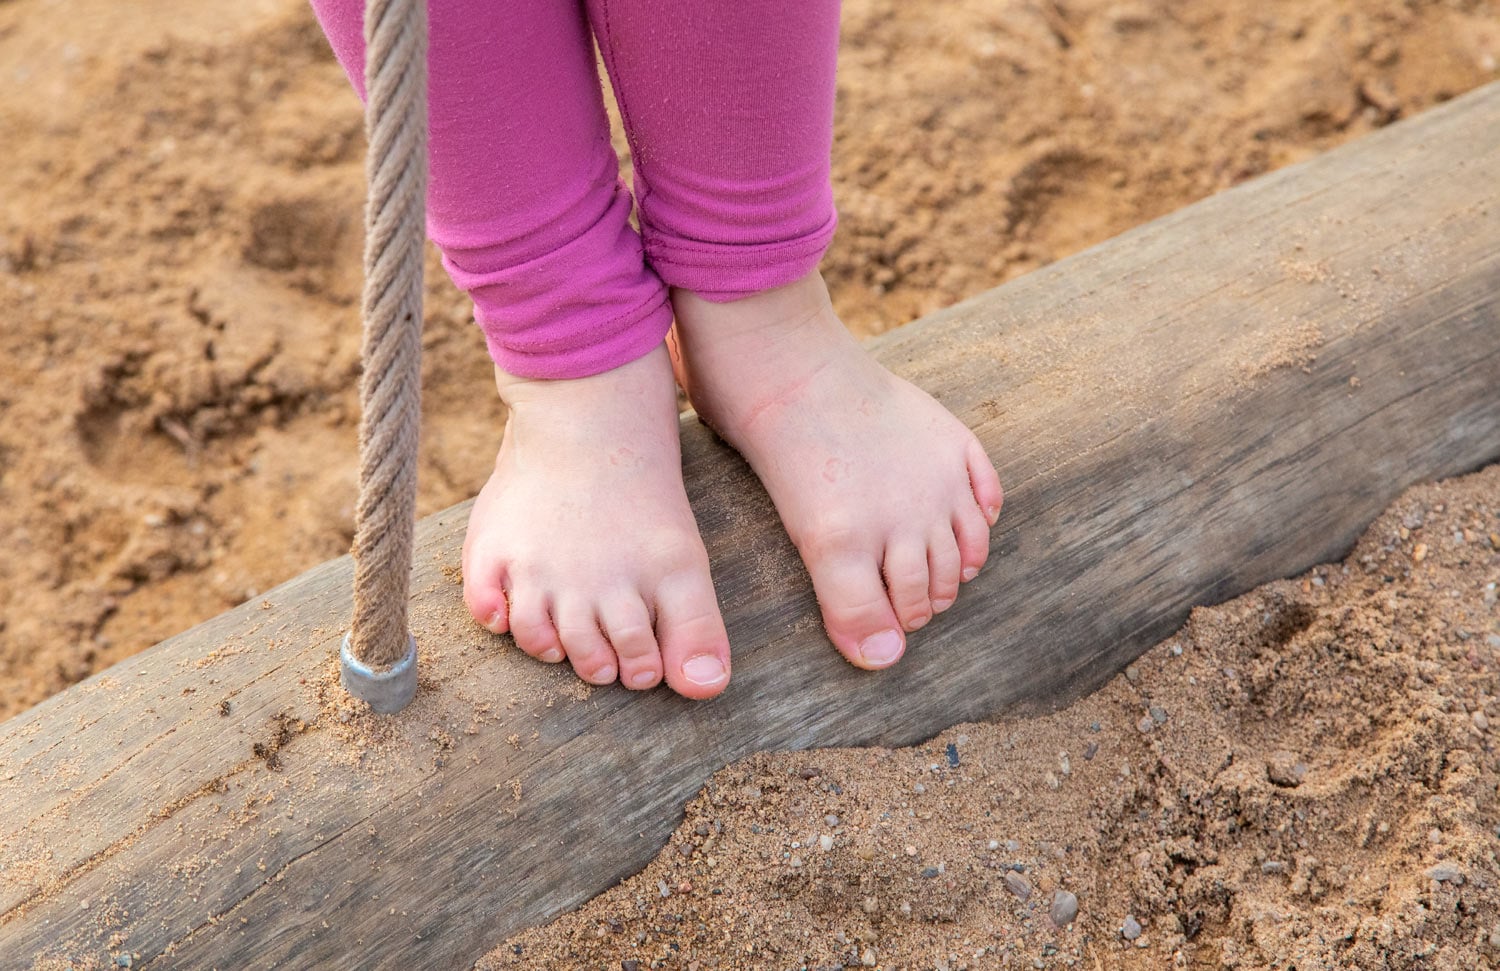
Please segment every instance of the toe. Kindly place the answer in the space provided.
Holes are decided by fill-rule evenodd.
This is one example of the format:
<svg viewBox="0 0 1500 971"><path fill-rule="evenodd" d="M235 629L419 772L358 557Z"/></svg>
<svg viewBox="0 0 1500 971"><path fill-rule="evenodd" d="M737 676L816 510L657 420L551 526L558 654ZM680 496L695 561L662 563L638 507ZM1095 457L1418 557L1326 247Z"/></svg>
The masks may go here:
<svg viewBox="0 0 1500 971"><path fill-rule="evenodd" d="M509 630L509 611L503 568L479 551L471 552L466 544L462 565L464 602L477 623L496 634L503 634Z"/></svg>
<svg viewBox="0 0 1500 971"><path fill-rule="evenodd" d="M705 562L700 570L668 577L656 592L656 630L665 677L670 687L685 697L701 700L716 696L727 686L730 674L730 656L728 639Z"/></svg>
<svg viewBox="0 0 1500 971"><path fill-rule="evenodd" d="M966 452L966 457L972 493L987 523L992 526L998 519L1003 502L1003 493L998 474L985 451L977 439L971 437Z"/></svg>
<svg viewBox="0 0 1500 971"><path fill-rule="evenodd" d="M632 594L605 601L601 608L600 617L605 634L618 660L620 682L628 688L640 690L655 687L662 679L661 653L656 639L650 614L640 596Z"/></svg>
<svg viewBox="0 0 1500 971"><path fill-rule="evenodd" d="M883 572L892 607L905 630L914 631L925 625L931 619L932 611L929 599L929 571L926 544L913 540L895 540L887 547L883 563Z"/></svg>
<svg viewBox="0 0 1500 971"><path fill-rule="evenodd" d="M564 659L565 654L551 617L547 600L542 596L530 594L523 590L514 596L514 604L509 617L512 634L518 646L528 655L548 663L558 663Z"/></svg>
<svg viewBox="0 0 1500 971"><path fill-rule="evenodd" d="M598 685L609 684L615 680L618 670L615 655L600 626L600 622L591 605L581 600L560 601L554 610L554 620L560 641L576 674L584 681Z"/></svg>
<svg viewBox="0 0 1500 971"><path fill-rule="evenodd" d="M929 596L933 613L940 613L950 608L957 597L963 563L955 533L951 528L941 527L930 537L927 550L929 581Z"/></svg>
<svg viewBox="0 0 1500 971"><path fill-rule="evenodd" d="M879 569L873 557L853 552L805 558L830 640L845 658L857 667L873 670L887 667L896 662L904 652L905 641L900 622L892 607Z"/></svg>
<svg viewBox="0 0 1500 971"><path fill-rule="evenodd" d="M975 578L987 559L990 537L990 526L980 508L967 503L962 503L952 519L952 529L961 559L961 579L966 582Z"/></svg>

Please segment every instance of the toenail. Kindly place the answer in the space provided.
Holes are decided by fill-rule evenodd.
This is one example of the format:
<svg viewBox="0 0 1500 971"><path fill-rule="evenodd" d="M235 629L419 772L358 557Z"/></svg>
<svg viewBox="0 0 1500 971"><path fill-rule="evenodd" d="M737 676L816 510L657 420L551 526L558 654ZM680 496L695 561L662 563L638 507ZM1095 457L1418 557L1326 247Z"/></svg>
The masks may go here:
<svg viewBox="0 0 1500 971"><path fill-rule="evenodd" d="M551 648L539 655L540 660L547 663L557 663L563 660L564 654L562 650L556 647Z"/></svg>
<svg viewBox="0 0 1500 971"><path fill-rule="evenodd" d="M939 599L932 602L933 611L939 613L944 611L951 607L955 600L951 599Z"/></svg>
<svg viewBox="0 0 1500 971"><path fill-rule="evenodd" d="M615 680L617 672L612 664L601 669L588 679L596 684L607 685Z"/></svg>
<svg viewBox="0 0 1500 971"><path fill-rule="evenodd" d="M990 506L986 508L985 513L990 525L994 525L998 518L1000 510L999 506Z"/></svg>
<svg viewBox="0 0 1500 971"><path fill-rule="evenodd" d="M500 629L505 619L505 611L496 609L485 622L484 626L494 633L501 633Z"/></svg>
<svg viewBox="0 0 1500 971"><path fill-rule="evenodd" d="M711 654L701 654L690 658L683 663L683 674L693 683L706 686L714 684L722 680L725 676L725 668L721 661L715 656Z"/></svg>
<svg viewBox="0 0 1500 971"><path fill-rule="evenodd" d="M912 621L908 626L908 631L915 631L925 626L931 619L931 615L924 615Z"/></svg>
<svg viewBox="0 0 1500 971"><path fill-rule="evenodd" d="M632 686L636 688L644 688L652 686L657 681L657 676L653 671L647 670L638 673L632 677L631 682Z"/></svg>
<svg viewBox="0 0 1500 971"><path fill-rule="evenodd" d="M878 666L883 666L893 663L902 653L903 646L901 634L894 630L886 630L871 636L863 641L860 646L860 654L867 663Z"/></svg>
<svg viewBox="0 0 1500 971"><path fill-rule="evenodd" d="M968 567L963 570L961 576L964 582L972 581L979 574L979 569L975 567Z"/></svg>

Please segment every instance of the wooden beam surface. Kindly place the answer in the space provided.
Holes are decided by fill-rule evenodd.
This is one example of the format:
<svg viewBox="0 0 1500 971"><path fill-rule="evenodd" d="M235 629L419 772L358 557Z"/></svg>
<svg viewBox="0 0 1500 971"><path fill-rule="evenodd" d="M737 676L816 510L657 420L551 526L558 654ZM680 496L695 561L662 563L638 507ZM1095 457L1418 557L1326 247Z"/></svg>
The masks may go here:
<svg viewBox="0 0 1500 971"><path fill-rule="evenodd" d="M460 968L513 931L548 920L640 868L656 853L709 773L756 750L918 742L957 722L1053 707L1093 688L1184 621L1187 611L1342 555L1367 523L1410 483L1468 471L1500 455L1500 86L1493 85L1358 142L1214 197L872 342L879 359L933 392L978 432L1001 471L1008 497L989 566L950 612L916 635L898 667L876 675L848 667L823 639L810 586L761 489L740 460L691 420L683 426L687 484L707 542L735 653L734 683L718 701L696 705L661 691L590 690L472 625L460 603L458 565L466 505L421 522L411 611L424 668L414 706L387 722L362 713L338 691L334 658L346 617L351 565L340 559L94 677L0 726L0 967L103 967L119 953L162 968Z"/></svg>

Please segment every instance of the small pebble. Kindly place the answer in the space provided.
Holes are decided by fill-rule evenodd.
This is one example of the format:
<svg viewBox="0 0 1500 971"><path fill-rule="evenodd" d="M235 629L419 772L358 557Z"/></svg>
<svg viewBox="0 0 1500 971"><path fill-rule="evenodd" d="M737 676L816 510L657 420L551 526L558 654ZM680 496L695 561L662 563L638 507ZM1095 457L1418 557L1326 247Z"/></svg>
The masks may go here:
<svg viewBox="0 0 1500 971"><path fill-rule="evenodd" d="M127 954L121 954L115 957L115 963L117 967L126 968L131 968L133 963L131 955Z"/></svg>
<svg viewBox="0 0 1500 971"><path fill-rule="evenodd" d="M1003 878L1004 885L1022 901L1028 900L1032 893L1032 887L1030 881L1022 875L1013 871L1007 871Z"/></svg>
<svg viewBox="0 0 1500 971"><path fill-rule="evenodd" d="M1083 755L1084 761L1091 761L1098 752L1099 746L1098 742L1090 741L1085 748Z"/></svg>
<svg viewBox="0 0 1500 971"><path fill-rule="evenodd" d="M1123 923L1120 931L1123 938L1127 940L1133 941L1140 937L1143 928L1133 915L1127 915Z"/></svg>
<svg viewBox="0 0 1500 971"><path fill-rule="evenodd" d="M621 971L639 971L640 963L638 959L625 959L621 961Z"/></svg>
<svg viewBox="0 0 1500 971"><path fill-rule="evenodd" d="M798 772L799 777L805 780L810 780L819 777L822 773L821 768L810 766L802 769Z"/></svg>
<svg viewBox="0 0 1500 971"><path fill-rule="evenodd" d="M799 868L803 866L803 859L799 856L792 856L788 864L793 868Z"/></svg>
<svg viewBox="0 0 1500 971"><path fill-rule="evenodd" d="M926 788L924 784L920 783L916 783L913 787L913 792L918 795L925 794Z"/></svg>
<svg viewBox="0 0 1500 971"><path fill-rule="evenodd" d="M1156 706L1152 706L1149 710L1149 717L1158 725L1164 725L1168 719L1168 714L1163 708Z"/></svg>
<svg viewBox="0 0 1500 971"><path fill-rule="evenodd" d="M950 743L946 747L945 752L949 767L956 768L960 765L960 758L956 744Z"/></svg>
<svg viewBox="0 0 1500 971"><path fill-rule="evenodd" d="M1071 924L1078 914L1078 901L1076 895L1068 891L1059 890L1054 893L1049 911L1052 922L1059 928L1063 928Z"/></svg>
<svg viewBox="0 0 1500 971"><path fill-rule="evenodd" d="M1150 733L1155 725L1155 723L1148 714L1142 717L1137 724L1138 730L1144 734Z"/></svg>
<svg viewBox="0 0 1500 971"><path fill-rule="evenodd" d="M1461 871L1457 865L1451 862L1442 862L1426 870L1425 874L1429 879L1458 886L1465 882Z"/></svg>
<svg viewBox="0 0 1500 971"><path fill-rule="evenodd" d="M831 835L824 834L819 837L819 845L820 849L826 852L833 849L835 841Z"/></svg>
<svg viewBox="0 0 1500 971"><path fill-rule="evenodd" d="M1307 766L1296 754L1285 751L1276 751L1268 758L1266 764L1267 776L1274 785L1289 788L1295 788L1301 784L1307 772Z"/></svg>
<svg viewBox="0 0 1500 971"><path fill-rule="evenodd" d="M998 850L1000 845L998 841L992 839L987 842L987 850L993 852Z"/></svg>
<svg viewBox="0 0 1500 971"><path fill-rule="evenodd" d="M1099 733L1102 729L1102 724L1098 721L1092 721L1089 726L1089 731L1092 733Z"/></svg>
<svg viewBox="0 0 1500 971"><path fill-rule="evenodd" d="M839 825L840 821L838 816L834 814L829 814L824 817L825 824L831 827L836 827Z"/></svg>
<svg viewBox="0 0 1500 971"><path fill-rule="evenodd" d="M1444 839L1444 835L1440 829L1434 828L1429 831L1428 836L1429 841L1435 845L1440 845Z"/></svg>
<svg viewBox="0 0 1500 971"><path fill-rule="evenodd" d="M875 967L878 962L876 951L872 948L867 948L863 953L861 957L861 964L866 967Z"/></svg>
<svg viewBox="0 0 1500 971"><path fill-rule="evenodd" d="M1489 726L1488 718L1482 710L1476 710L1471 717L1472 722L1475 728L1481 731L1485 731Z"/></svg>
<svg viewBox="0 0 1500 971"><path fill-rule="evenodd" d="M1269 875L1284 873L1286 868L1284 863L1277 861L1264 861L1261 865L1261 873Z"/></svg>
<svg viewBox="0 0 1500 971"><path fill-rule="evenodd" d="M1005 841L1005 847L1008 852L1017 852L1020 848L1020 843L1012 838Z"/></svg>
<svg viewBox="0 0 1500 971"><path fill-rule="evenodd" d="M932 879L937 877L941 871L936 867L926 867L921 871L920 876L925 879Z"/></svg>
<svg viewBox="0 0 1500 971"><path fill-rule="evenodd" d="M1130 665L1125 668L1124 674L1127 680L1133 684L1138 682L1139 678L1139 673L1138 668L1134 665Z"/></svg>
<svg viewBox="0 0 1500 971"><path fill-rule="evenodd" d="M919 854L917 848L913 845L906 845L903 850L908 857L915 857Z"/></svg>
<svg viewBox="0 0 1500 971"><path fill-rule="evenodd" d="M1049 789L1056 790L1060 788L1060 782L1057 776L1050 771L1045 774L1044 780Z"/></svg>

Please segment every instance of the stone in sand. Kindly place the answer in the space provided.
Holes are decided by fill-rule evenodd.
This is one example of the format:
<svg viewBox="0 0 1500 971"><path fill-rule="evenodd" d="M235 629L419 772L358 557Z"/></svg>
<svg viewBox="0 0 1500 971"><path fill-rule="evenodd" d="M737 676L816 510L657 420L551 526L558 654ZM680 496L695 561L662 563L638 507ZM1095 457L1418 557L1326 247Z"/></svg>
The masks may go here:
<svg viewBox="0 0 1500 971"><path fill-rule="evenodd" d="M1076 895L1068 891L1059 890L1054 893L1049 912L1052 922L1059 928L1063 928L1071 924L1078 914L1078 901Z"/></svg>
<svg viewBox="0 0 1500 971"><path fill-rule="evenodd" d="M1301 785L1307 771L1307 766L1296 754L1285 751L1276 751L1267 760L1266 767L1267 775L1271 782L1279 787L1294 788Z"/></svg>
<svg viewBox="0 0 1500 971"><path fill-rule="evenodd" d="M1431 867L1425 871L1425 875L1430 879L1438 882L1447 883L1457 886L1462 885L1464 878L1460 868L1452 862L1444 862Z"/></svg>

